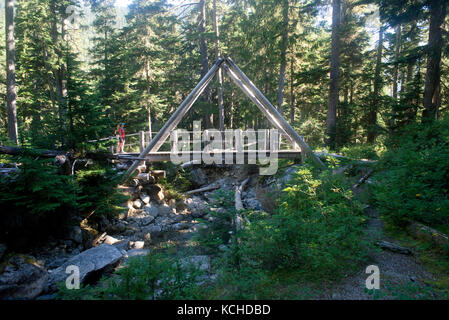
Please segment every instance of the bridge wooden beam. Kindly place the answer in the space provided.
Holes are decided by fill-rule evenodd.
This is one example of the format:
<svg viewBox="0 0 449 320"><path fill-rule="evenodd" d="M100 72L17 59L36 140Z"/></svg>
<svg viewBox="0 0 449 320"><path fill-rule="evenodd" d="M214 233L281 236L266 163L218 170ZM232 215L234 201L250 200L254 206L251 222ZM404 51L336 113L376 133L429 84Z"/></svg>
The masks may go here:
<svg viewBox="0 0 449 320"><path fill-rule="evenodd" d="M151 141L147 147L140 153L139 158L143 158L150 152L154 152L158 151L160 147L165 141L170 134L171 131L176 127L183 117L188 111L213 78L217 71L223 63L224 59L220 58L208 72L200 81L197 85L188 96L181 104L178 108L173 114L163 127L158 133ZM135 161L131 167L127 171L123 178L125 179L133 173L139 165L140 161Z"/></svg>
<svg viewBox="0 0 449 320"><path fill-rule="evenodd" d="M232 72L227 72L232 75L233 72L248 89L243 90L252 101L257 100L258 100L262 106L266 109L264 112L271 123L282 132L285 132L289 138L298 144L310 157L317 166L321 168L325 168L324 164L308 145L283 117L269 101L250 80L229 57L225 57L225 63Z"/></svg>

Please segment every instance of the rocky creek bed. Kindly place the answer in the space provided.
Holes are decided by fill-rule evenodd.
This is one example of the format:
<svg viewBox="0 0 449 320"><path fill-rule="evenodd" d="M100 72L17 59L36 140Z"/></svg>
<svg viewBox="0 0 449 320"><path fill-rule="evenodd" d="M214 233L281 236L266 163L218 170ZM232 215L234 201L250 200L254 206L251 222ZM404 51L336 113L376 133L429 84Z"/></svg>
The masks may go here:
<svg viewBox="0 0 449 320"><path fill-rule="evenodd" d="M160 170L151 171L145 166L139 167L139 175L129 183L118 187L129 199L123 206L123 212L111 221L105 218L99 224L100 233L90 227L87 220L83 220L77 225L67 228L64 239L50 238L45 246L31 250L23 254L17 254L3 262L0 278L0 299L53 299L59 283L67 278L66 268L71 265L79 266L81 283L94 283L103 275L108 274L126 263L127 259L134 256L145 255L152 250L162 250L169 245L174 253L187 249L190 255L186 261L204 270L210 270L211 257L203 254L202 249L191 240L200 228L207 227L200 223L201 219L212 219L207 211L215 201L214 194L215 190L231 191L246 178L251 177L242 197L245 208L259 210L263 208L263 202L269 204L265 197L260 197L261 192L256 167L246 166L225 166L209 168L197 166L191 170L191 181L193 186L200 188L214 186L212 191L195 193L179 199L170 196L159 182L160 178L165 178L165 172ZM6 248L1 245L0 253L3 257ZM127 166L120 166L118 170L125 170ZM212 208L213 211L221 208Z"/></svg>

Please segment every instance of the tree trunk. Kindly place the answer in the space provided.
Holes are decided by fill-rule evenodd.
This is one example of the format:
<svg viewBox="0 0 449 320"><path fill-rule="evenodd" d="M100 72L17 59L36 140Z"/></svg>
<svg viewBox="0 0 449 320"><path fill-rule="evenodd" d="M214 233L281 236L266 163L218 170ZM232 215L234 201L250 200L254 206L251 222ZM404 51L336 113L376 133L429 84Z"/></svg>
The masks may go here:
<svg viewBox="0 0 449 320"><path fill-rule="evenodd" d="M280 113L283 114L283 93L285 81L286 62L286 56L288 37L288 33L289 15L288 17L289 9L289 0L283 0L283 25L281 45L281 58L280 56L281 61L279 79L278 89L277 96L277 108Z"/></svg>
<svg viewBox="0 0 449 320"><path fill-rule="evenodd" d="M224 116L223 93L223 85L222 68L220 68L217 73L218 81L218 85L217 92L218 98L219 120L219 129L222 133L224 130ZM215 48L216 60L218 60L220 56L220 48L219 33L217 13L217 6L216 4L217 0L213 0L213 10L214 28L216 40L215 41Z"/></svg>
<svg viewBox="0 0 449 320"><path fill-rule="evenodd" d="M5 6L6 48L6 81L7 93L6 97L8 116L8 135L14 144L18 145L18 136L17 113L16 105L17 97L15 75L15 52L14 23L14 10L15 0L6 0Z"/></svg>
<svg viewBox="0 0 449 320"><path fill-rule="evenodd" d="M398 97L398 74L399 68L398 64L395 64L393 71L393 82L392 95L394 100L396 101ZM395 62L397 62L399 58L401 46L401 26L399 23L396 27L396 34L395 53L395 57L394 55Z"/></svg>
<svg viewBox="0 0 449 320"><path fill-rule="evenodd" d="M441 58L443 42L442 37L442 25L445 19L446 13L446 1L432 0L430 3L430 24L429 28L428 51L426 76L423 101L424 109L422 113L423 122L435 120L438 114L437 106L439 98L439 91L441 72Z"/></svg>
<svg viewBox="0 0 449 320"><path fill-rule="evenodd" d="M328 147L332 149L335 149L336 131L336 114L339 97L339 69L340 37L339 33L340 25L340 18L341 0L333 0L332 26L331 61L329 98L328 101L328 107L326 121L326 133L325 142Z"/></svg>
<svg viewBox="0 0 449 320"><path fill-rule="evenodd" d="M200 0L199 5L201 13L200 16L200 47L201 63L202 67L201 72L201 77L203 77L207 74L208 70L208 64L207 43L205 38L206 28L206 5L205 0ZM205 129L209 128L213 128L213 113L209 114L208 115L206 111L203 116L204 116L204 122ZM204 90L205 98L205 102L211 103L211 91L209 86Z"/></svg>
<svg viewBox="0 0 449 320"><path fill-rule="evenodd" d="M379 37L377 53L374 81L373 98L371 108L368 115L368 119L367 142L370 143L374 143L376 135L377 127L376 129L377 121L377 111L379 107L379 97L382 86L381 72L383 41L383 28L382 25L379 29Z"/></svg>
<svg viewBox="0 0 449 320"><path fill-rule="evenodd" d="M295 120L295 109L296 101L294 91L293 81L294 73L294 56L292 55L290 63L290 99L291 97L290 106L290 122L292 126L294 122Z"/></svg>
<svg viewBox="0 0 449 320"><path fill-rule="evenodd" d="M147 58L147 60L145 64L146 82L147 100L148 122L149 138L151 141L152 139L152 129L151 110L151 105L150 98L151 88L150 69L150 62Z"/></svg>

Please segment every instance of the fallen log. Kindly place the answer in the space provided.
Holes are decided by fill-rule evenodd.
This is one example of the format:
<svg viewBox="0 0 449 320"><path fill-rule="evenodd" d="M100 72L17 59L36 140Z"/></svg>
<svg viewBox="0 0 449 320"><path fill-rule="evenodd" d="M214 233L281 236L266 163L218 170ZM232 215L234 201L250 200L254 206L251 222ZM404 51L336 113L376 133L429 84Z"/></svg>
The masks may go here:
<svg viewBox="0 0 449 320"><path fill-rule="evenodd" d="M237 211L235 222L236 226L236 229L239 230L243 228L243 220L245 220L249 224L249 220L244 217L239 211L244 209L244 208L241 196L242 193L244 188L248 182L250 178L248 177L242 182L240 186L236 186L235 197L235 207Z"/></svg>
<svg viewBox="0 0 449 320"><path fill-rule="evenodd" d="M383 241L380 241L376 242L376 245L385 250L389 250L389 251L406 255L410 255L414 253L409 249L395 244L387 241L381 240Z"/></svg>
<svg viewBox="0 0 449 320"><path fill-rule="evenodd" d="M352 160L349 158L345 156L332 153L318 152L317 151L316 155L321 158L324 159L327 157L331 157L340 160L344 160L351 161L356 163L365 164L373 164L377 162L376 160L358 159L360 160Z"/></svg>
<svg viewBox="0 0 449 320"><path fill-rule="evenodd" d="M189 191L186 192L187 195L191 195L197 193L205 192L217 189L219 188L219 185L211 185L206 187L205 187Z"/></svg>
<svg viewBox="0 0 449 320"><path fill-rule="evenodd" d="M447 235L440 232L430 227L424 225L416 222L411 224L408 228L409 232L416 238L425 240L432 243L441 248L443 248L449 245L449 238Z"/></svg>
<svg viewBox="0 0 449 320"><path fill-rule="evenodd" d="M193 161L189 161L184 163L179 166L183 169L189 168L195 165L196 164L201 164L201 161L199 160L191 160Z"/></svg>
<svg viewBox="0 0 449 320"><path fill-rule="evenodd" d="M0 146L0 154L5 154L12 155L16 156L21 155L28 153L42 157L47 158L54 158L61 155L66 156L70 158L74 156L70 152L53 150L35 149L23 148L19 147L7 146Z"/></svg>
<svg viewBox="0 0 449 320"><path fill-rule="evenodd" d="M375 170L371 169L363 176L362 176L356 184L354 184L352 188L355 189L357 188L367 180L371 175L374 171Z"/></svg>

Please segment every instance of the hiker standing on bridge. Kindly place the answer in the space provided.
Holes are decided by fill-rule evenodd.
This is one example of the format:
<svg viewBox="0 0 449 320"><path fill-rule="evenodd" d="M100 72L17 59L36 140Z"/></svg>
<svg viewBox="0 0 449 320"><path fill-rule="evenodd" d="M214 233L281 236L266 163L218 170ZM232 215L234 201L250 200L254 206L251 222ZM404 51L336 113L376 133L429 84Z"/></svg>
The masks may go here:
<svg viewBox="0 0 449 320"><path fill-rule="evenodd" d="M117 130L114 132L115 136L116 134L118 139L117 146L117 153L124 153L124 149L123 151L125 140L125 132L123 126L124 128L125 123L120 123L119 125L118 123Z"/></svg>

